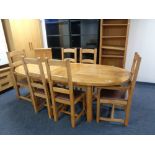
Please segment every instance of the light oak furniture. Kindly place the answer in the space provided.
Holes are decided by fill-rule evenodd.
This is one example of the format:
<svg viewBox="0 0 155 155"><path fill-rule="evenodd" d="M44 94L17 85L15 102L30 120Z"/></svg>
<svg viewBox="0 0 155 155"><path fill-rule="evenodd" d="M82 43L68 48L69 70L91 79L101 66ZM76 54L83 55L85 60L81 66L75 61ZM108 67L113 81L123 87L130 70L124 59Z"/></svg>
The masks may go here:
<svg viewBox="0 0 155 155"><path fill-rule="evenodd" d="M15 72L15 68L23 64L22 62L22 58L20 57L25 56L25 51L23 50L20 51L17 51L7 52L8 60L9 60L9 64L11 71L12 80L14 87L16 91L16 94L17 98L23 99L31 102L31 98L29 94L29 89L26 76L22 74ZM28 90L28 94L24 95L22 95L21 91L20 93L20 88L26 88Z"/></svg>
<svg viewBox="0 0 155 155"><path fill-rule="evenodd" d="M34 48L41 48L43 47L42 32L41 25L41 21L38 19L28 19L30 20L24 19L25 20L19 19L5 19L3 20L2 21L3 25L6 38L6 39L8 46L8 50L11 51L24 49L27 57L35 57Z"/></svg>
<svg viewBox="0 0 155 155"><path fill-rule="evenodd" d="M96 119L98 123L101 119L102 121L119 122L124 123L125 126L127 126L129 121L130 110L131 106L132 98L135 86L136 80L138 73L139 68L141 60L141 58L138 53L135 53L135 54L132 66L131 71L130 81L127 83L123 85L119 86L106 87L98 88L97 91L97 115ZM112 107L110 118L100 116L100 109L101 105L111 105ZM125 117L124 119L120 118L116 118L114 114L115 114L115 108L122 108L125 112Z"/></svg>
<svg viewBox="0 0 155 155"><path fill-rule="evenodd" d="M74 63L77 63L77 48L74 48L72 49L72 48L61 48L61 52L62 52L62 60L66 60L69 59L70 61ZM73 57L71 57L70 55L73 55ZM67 58L66 58L66 55L67 55ZM69 55L69 56L68 55Z"/></svg>
<svg viewBox="0 0 155 155"><path fill-rule="evenodd" d="M73 85L78 85L85 86L86 88L86 97L87 117L87 121L90 122L91 122L92 118L92 87L95 86L106 86L121 85L121 84L126 82L129 81L130 74L127 70L120 68L112 66L103 65L91 64L71 63L72 77L72 78ZM54 75L65 76L65 72L63 68L64 67L52 67L51 70L53 74ZM18 73L26 75L25 74L23 66L19 66L14 70ZM34 66L30 66L31 72L39 72L39 70ZM46 79L47 77L47 73L45 64L43 62L43 67L45 75Z"/></svg>
<svg viewBox="0 0 155 155"><path fill-rule="evenodd" d="M34 49L35 55L35 57L39 57L43 59L47 58L46 57L50 59L52 59L52 49L50 48L36 48Z"/></svg>
<svg viewBox="0 0 155 155"><path fill-rule="evenodd" d="M99 64L108 65L110 65L124 68L126 59L126 55L128 40L129 22L129 20L127 19L101 19L100 24L100 43L99 60Z"/></svg>
<svg viewBox="0 0 155 155"><path fill-rule="evenodd" d="M61 112L71 115L71 124L74 129L76 122L84 113L85 111L85 93L81 91L75 90L74 90L73 86L71 69L69 60L65 61L54 61L50 59L48 61L46 58L46 64L48 79L49 84L50 88L51 95L54 112L54 120L57 121L58 119L58 110L57 103L59 103L65 105L60 111ZM52 68L52 66L60 67L64 69L65 73L65 76L58 76L52 73L52 72L50 68ZM77 113L75 107L81 100L83 105L81 112ZM70 111L66 110L66 106L68 106L70 107Z"/></svg>
<svg viewBox="0 0 155 155"><path fill-rule="evenodd" d="M1 68L0 71L0 92L9 88L13 86L12 82L11 77L10 67L3 67L5 68Z"/></svg>
<svg viewBox="0 0 155 155"><path fill-rule="evenodd" d="M96 64L97 54L97 49L84 49L80 48L80 63L87 63L92 64ZM91 54L93 57L93 59L84 58L84 56L89 55L87 54Z"/></svg>
<svg viewBox="0 0 155 155"><path fill-rule="evenodd" d="M52 116L52 107L50 101L50 95L48 89L48 84L45 78L45 75L43 69L42 62L40 58L24 58L23 56L22 61L23 59L24 68L27 78L31 95L32 101L34 108L35 112L37 112L41 110L42 108L46 106L48 111L48 115L50 119ZM34 71L32 72L30 71L29 66L32 66L30 65L37 67L39 72L35 73Z"/></svg>
<svg viewBox="0 0 155 155"><path fill-rule="evenodd" d="M6 52L8 51L8 50L5 37L3 28L1 20L0 21L0 92L9 88L13 86L11 81L10 68L9 66L8 68L8 60Z"/></svg>

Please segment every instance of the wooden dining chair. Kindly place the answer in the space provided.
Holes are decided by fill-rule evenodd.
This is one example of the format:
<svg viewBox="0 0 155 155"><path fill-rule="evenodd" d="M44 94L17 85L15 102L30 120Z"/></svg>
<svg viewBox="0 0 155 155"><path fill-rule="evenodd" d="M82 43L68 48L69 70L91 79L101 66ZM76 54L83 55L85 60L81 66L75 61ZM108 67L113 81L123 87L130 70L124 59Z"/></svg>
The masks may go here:
<svg viewBox="0 0 155 155"><path fill-rule="evenodd" d="M7 52L7 56L9 61L9 64L11 72L12 80L14 87L16 91L16 94L17 98L26 100L31 102L31 98L30 96L28 84L26 76L25 76L21 74L16 73L15 71L16 67L21 66L19 65L23 65L22 60L22 58L20 57L25 56L25 51L23 50L20 51L17 51ZM26 95L22 95L21 90L22 89L25 88L29 91L28 92Z"/></svg>
<svg viewBox="0 0 155 155"><path fill-rule="evenodd" d="M80 63L96 64L97 54L97 49L96 48L94 49L84 49L80 48ZM92 55L93 57L93 59L89 58L88 57L87 59L88 55Z"/></svg>
<svg viewBox="0 0 155 155"><path fill-rule="evenodd" d="M52 117L52 108L50 100L50 95L48 89L48 84L46 80L43 68L41 59L39 58L24 58L23 56L23 62L25 73L26 73L28 82L33 104L35 112L37 112L41 110L42 108L47 107L49 119L50 118ZM35 66L35 70L34 71L33 66Z"/></svg>
<svg viewBox="0 0 155 155"><path fill-rule="evenodd" d="M58 119L58 117L61 112L67 114L71 115L71 124L74 129L76 122L85 112L85 93L81 91L75 90L73 88L72 76L71 71L70 62L69 60L63 61L46 60L46 65L48 77L48 81L49 83L52 101L53 107L54 120L57 121ZM76 114L75 107L81 100L83 105L81 112L77 113ZM57 72L53 73L51 70L52 67L57 67ZM59 67L63 68L64 69L61 73L59 71ZM65 108L69 107L70 109L69 111ZM60 76L59 73L62 74ZM57 104L59 104L59 106L58 108L58 106ZM62 108L60 108L61 106L62 104Z"/></svg>
<svg viewBox="0 0 155 155"><path fill-rule="evenodd" d="M72 63L77 63L77 48L74 48L72 49L72 48L61 48L61 53L62 53L62 60L66 60L69 59ZM66 57L66 56L68 56ZM73 55L73 56L72 55ZM72 56L72 57L71 57Z"/></svg>
<svg viewBox="0 0 155 155"><path fill-rule="evenodd" d="M97 115L96 119L98 123L101 119L102 121L119 122L124 123L125 126L128 126L129 118L130 111L133 94L137 77L141 60L141 58L138 53L135 53L135 54L131 70L131 74L129 82L121 86L103 87L97 88ZM110 118L106 117L101 117L100 114L100 108L101 104L106 105L110 105L112 106ZM124 119L115 117L115 112L116 108L120 108L125 111L125 117Z"/></svg>
<svg viewBox="0 0 155 155"><path fill-rule="evenodd" d="M47 58L46 57L50 59L52 59L52 49L50 48L36 48L34 49L35 55L35 57L39 57L43 59Z"/></svg>

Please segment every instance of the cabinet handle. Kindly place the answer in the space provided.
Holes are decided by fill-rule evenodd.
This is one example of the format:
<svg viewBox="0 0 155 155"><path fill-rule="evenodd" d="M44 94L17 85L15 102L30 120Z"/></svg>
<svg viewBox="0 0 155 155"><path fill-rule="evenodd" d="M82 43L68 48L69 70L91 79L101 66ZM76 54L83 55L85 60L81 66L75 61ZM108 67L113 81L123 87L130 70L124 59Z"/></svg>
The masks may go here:
<svg viewBox="0 0 155 155"><path fill-rule="evenodd" d="M33 51L33 45L31 41L31 48Z"/></svg>
<svg viewBox="0 0 155 155"><path fill-rule="evenodd" d="M29 47L31 51L31 45L29 41Z"/></svg>

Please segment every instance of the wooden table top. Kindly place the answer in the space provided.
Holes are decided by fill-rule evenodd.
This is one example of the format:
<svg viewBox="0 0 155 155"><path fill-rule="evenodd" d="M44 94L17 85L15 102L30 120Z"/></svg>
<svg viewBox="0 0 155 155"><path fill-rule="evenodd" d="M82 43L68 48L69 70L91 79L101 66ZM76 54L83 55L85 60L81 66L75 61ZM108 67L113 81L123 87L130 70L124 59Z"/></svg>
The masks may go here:
<svg viewBox="0 0 155 155"><path fill-rule="evenodd" d="M112 66L103 65L93 64L86 64L76 63L72 63L71 65L72 79L73 83L78 85L89 86L106 86L119 85L128 81L129 81L130 74L127 70L120 68ZM63 76L63 78L66 74L66 73L63 67L52 67L51 70L55 76L56 75ZM28 65L30 72L39 74L39 70L37 66L35 65ZM25 75L24 69L23 66L19 66L14 70L18 73ZM45 64L43 63L44 72L47 79L47 73Z"/></svg>

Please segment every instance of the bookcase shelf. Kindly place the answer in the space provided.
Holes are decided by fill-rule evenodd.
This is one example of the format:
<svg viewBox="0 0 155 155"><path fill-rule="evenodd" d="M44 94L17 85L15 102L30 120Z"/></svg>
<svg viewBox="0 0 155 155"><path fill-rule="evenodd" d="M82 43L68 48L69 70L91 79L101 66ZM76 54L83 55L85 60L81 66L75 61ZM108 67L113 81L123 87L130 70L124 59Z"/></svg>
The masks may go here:
<svg viewBox="0 0 155 155"><path fill-rule="evenodd" d="M102 57L107 58L123 58L125 56L113 55L102 55Z"/></svg>
<svg viewBox="0 0 155 155"><path fill-rule="evenodd" d="M71 34L71 36L80 36L80 34Z"/></svg>
<svg viewBox="0 0 155 155"><path fill-rule="evenodd" d="M101 19L100 22L100 40L99 63L105 65L110 65L119 67L124 68L125 64L126 56L127 43L128 39L129 21L128 19Z"/></svg>
<svg viewBox="0 0 155 155"><path fill-rule="evenodd" d="M102 26L128 26L128 24L102 24Z"/></svg>
<svg viewBox="0 0 155 155"><path fill-rule="evenodd" d="M102 46L102 49L108 49L115 50L119 50L124 51L126 49L124 47L120 47L110 46Z"/></svg>
<svg viewBox="0 0 155 155"><path fill-rule="evenodd" d="M112 38L126 38L126 36L102 36L102 38L106 39L107 37L107 39Z"/></svg>

